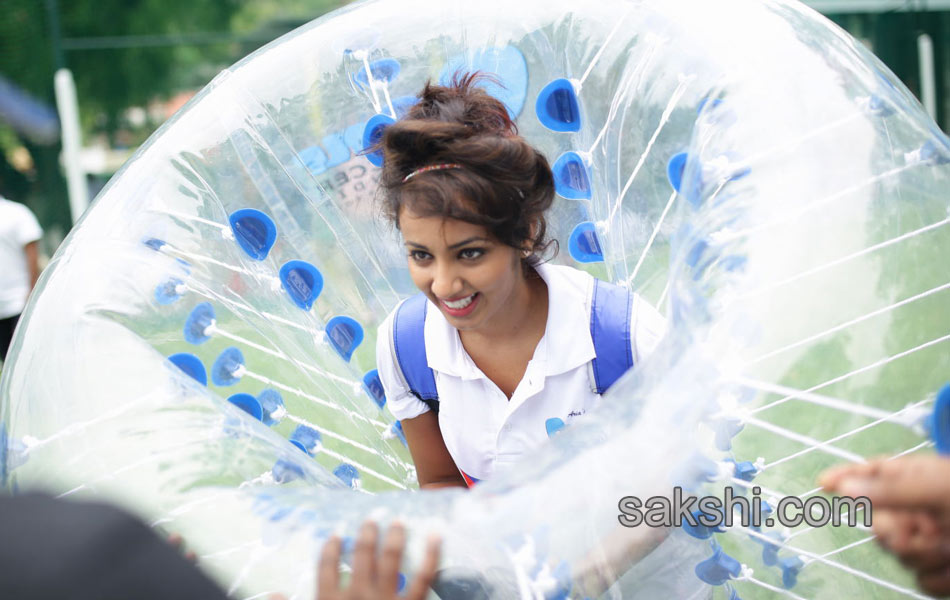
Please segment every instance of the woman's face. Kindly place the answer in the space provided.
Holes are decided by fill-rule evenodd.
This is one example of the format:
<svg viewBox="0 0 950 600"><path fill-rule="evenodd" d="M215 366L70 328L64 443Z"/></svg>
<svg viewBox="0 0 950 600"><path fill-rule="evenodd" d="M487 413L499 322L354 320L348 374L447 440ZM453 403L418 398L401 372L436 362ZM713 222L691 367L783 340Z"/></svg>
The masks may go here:
<svg viewBox="0 0 950 600"><path fill-rule="evenodd" d="M454 219L446 219L440 216L420 217L403 207L400 216L399 223L408 255L409 271L415 284L440 310L450 324L459 330L473 330L484 328L487 324L505 322L504 318L496 319L512 309L517 298L523 296L525 280L521 266L519 251L496 240L485 227Z"/></svg>

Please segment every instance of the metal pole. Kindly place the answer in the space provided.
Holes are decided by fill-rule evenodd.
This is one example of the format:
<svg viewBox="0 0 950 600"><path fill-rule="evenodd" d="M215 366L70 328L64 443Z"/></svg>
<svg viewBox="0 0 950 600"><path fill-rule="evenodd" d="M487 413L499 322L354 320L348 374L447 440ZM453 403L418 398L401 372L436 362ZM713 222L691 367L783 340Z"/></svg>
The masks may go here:
<svg viewBox="0 0 950 600"><path fill-rule="evenodd" d="M54 79L56 98L62 134L62 163L65 171L72 221L74 225L89 205L88 188L85 174L80 161L81 137L78 106L74 81L71 72L67 69L59 69L56 73Z"/></svg>
<svg viewBox="0 0 950 600"><path fill-rule="evenodd" d="M918 36L917 41L919 59L920 91L921 101L926 111L931 118L936 119L936 88L934 60L934 48L932 38L925 33Z"/></svg>

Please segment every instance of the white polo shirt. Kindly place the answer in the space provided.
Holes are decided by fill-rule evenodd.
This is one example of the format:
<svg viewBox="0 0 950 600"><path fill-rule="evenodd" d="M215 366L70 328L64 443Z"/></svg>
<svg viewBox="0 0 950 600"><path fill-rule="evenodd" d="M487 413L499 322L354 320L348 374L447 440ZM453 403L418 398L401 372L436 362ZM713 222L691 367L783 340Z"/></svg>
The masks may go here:
<svg viewBox="0 0 950 600"><path fill-rule="evenodd" d="M568 267L542 264L536 269L547 285L549 300L546 328L522 379L510 399L478 368L463 347L457 330L448 323L438 308L430 303L426 315L424 334L429 367L433 369L440 402L439 424L448 451L464 474L475 480L485 479L543 442L552 433L583 415L599 401L600 396L592 391L587 367L596 354L590 332L590 291L595 279L585 272ZM399 420L413 418L430 409L427 405L410 393L395 363L391 347L394 310L379 327L377 342L377 367L391 413ZM665 319L636 293L632 305L631 346L634 366L656 347L665 329Z"/></svg>
<svg viewBox="0 0 950 600"><path fill-rule="evenodd" d="M24 248L27 244L39 240L42 236L42 231L34 215L26 206L0 197L0 318L8 318L21 314L30 290L30 276Z"/></svg>

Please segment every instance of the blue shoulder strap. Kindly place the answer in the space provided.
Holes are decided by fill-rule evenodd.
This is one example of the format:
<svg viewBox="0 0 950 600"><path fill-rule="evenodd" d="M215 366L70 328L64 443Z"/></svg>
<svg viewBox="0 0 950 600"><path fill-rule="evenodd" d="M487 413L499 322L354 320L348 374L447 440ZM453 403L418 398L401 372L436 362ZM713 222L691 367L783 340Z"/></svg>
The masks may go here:
<svg viewBox="0 0 950 600"><path fill-rule="evenodd" d="M630 315L633 296L628 289L601 281L595 277L591 302L591 318L590 329L595 351L595 357L591 363L595 392L602 394L622 375L634 365L631 348L631 330Z"/></svg>
<svg viewBox="0 0 950 600"><path fill-rule="evenodd" d="M434 412L438 412L439 404L434 372L428 365L424 336L424 327L427 304L426 296L420 293L408 299L400 305L394 318L393 333L393 347L397 363L412 393L430 407Z"/></svg>

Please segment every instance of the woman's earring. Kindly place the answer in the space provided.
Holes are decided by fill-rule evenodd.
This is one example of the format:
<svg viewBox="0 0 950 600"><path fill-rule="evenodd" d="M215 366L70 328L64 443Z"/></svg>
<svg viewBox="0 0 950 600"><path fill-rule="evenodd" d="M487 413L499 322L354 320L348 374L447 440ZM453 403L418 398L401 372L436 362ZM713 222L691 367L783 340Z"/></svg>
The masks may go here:
<svg viewBox="0 0 950 600"><path fill-rule="evenodd" d="M523 258L526 258L530 256L532 252L531 251L530 249L524 249L523 248L522 253Z"/></svg>

